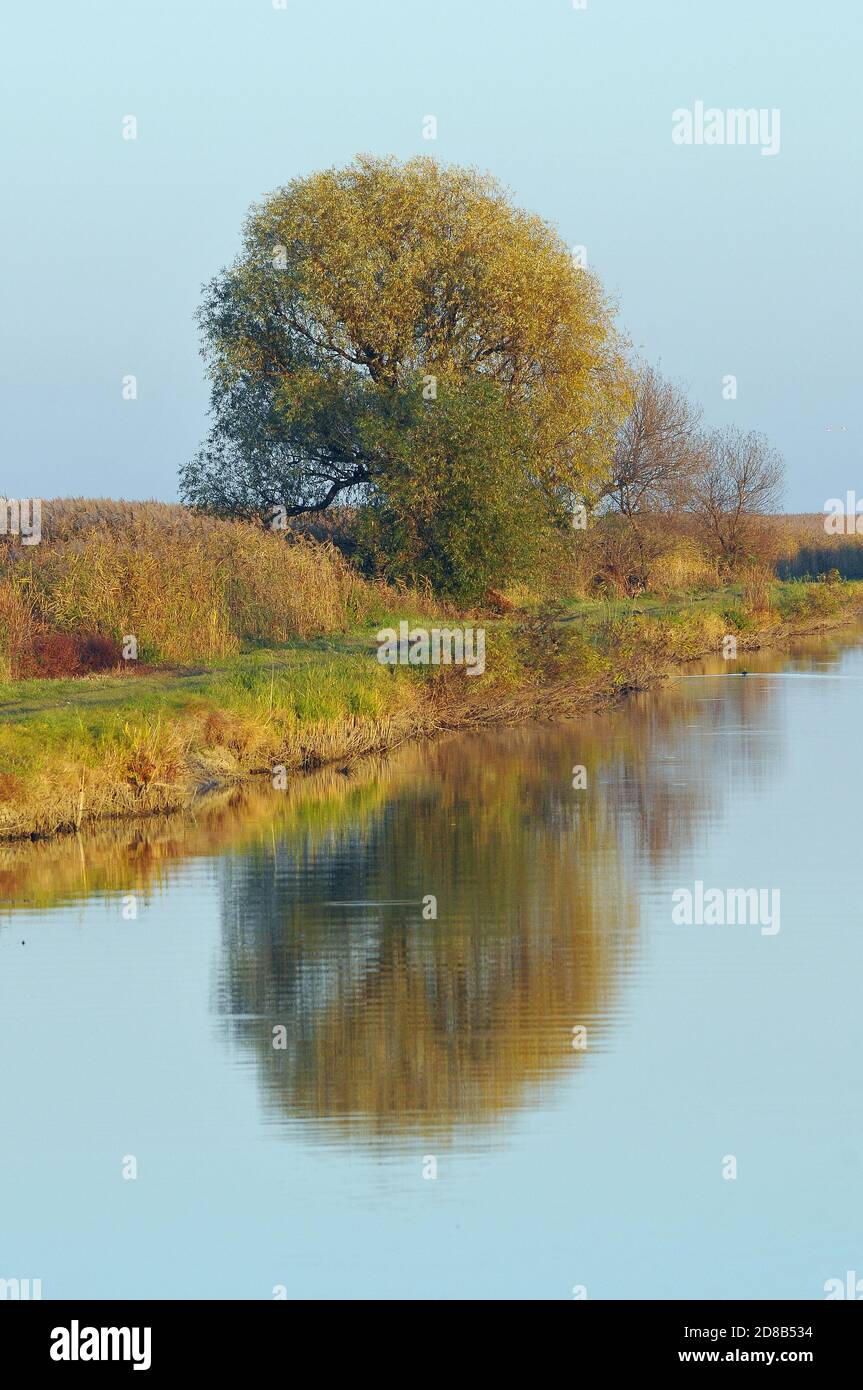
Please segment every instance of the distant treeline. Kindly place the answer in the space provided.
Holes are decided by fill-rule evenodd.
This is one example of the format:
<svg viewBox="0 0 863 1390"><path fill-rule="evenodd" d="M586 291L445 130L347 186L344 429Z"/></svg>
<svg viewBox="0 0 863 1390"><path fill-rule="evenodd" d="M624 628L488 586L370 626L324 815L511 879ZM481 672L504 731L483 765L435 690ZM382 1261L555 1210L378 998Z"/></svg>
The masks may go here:
<svg viewBox="0 0 863 1390"><path fill-rule="evenodd" d="M781 557L776 564L776 574L781 579L811 579L834 570L844 579L863 579L863 545L849 541L844 543L819 546L804 546L792 555Z"/></svg>

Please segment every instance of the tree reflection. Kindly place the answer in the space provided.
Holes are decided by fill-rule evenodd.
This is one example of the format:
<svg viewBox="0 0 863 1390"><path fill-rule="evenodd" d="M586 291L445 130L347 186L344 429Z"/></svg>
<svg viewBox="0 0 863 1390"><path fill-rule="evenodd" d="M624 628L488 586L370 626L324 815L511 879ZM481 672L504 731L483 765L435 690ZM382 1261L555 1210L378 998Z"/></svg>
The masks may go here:
<svg viewBox="0 0 863 1390"><path fill-rule="evenodd" d="M582 1057L572 1049L572 1027L587 1024L593 1045L599 1045L616 974L634 939L637 907L622 866L611 809L604 801L573 792L560 730L456 738L403 754L389 799L369 813L345 817L326 834L309 832L230 860L224 879L225 958L218 1005L259 1057L268 1103L286 1113L323 1117L376 1131L438 1127L495 1117L518 1103L526 1085ZM437 899L437 920L424 920L420 903L430 893ZM285 1048L273 1047L273 1028L284 1028Z"/></svg>

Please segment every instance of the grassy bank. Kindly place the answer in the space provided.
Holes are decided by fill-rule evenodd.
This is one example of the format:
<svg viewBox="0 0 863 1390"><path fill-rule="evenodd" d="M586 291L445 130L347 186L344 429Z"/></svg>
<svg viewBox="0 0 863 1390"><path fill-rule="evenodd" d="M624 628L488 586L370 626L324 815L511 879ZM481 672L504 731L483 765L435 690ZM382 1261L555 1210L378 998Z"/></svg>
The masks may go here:
<svg viewBox="0 0 863 1390"><path fill-rule="evenodd" d="M350 761L438 731L574 713L612 701L629 689L648 686L679 662L719 649L726 636L735 634L740 651L780 642L791 634L841 623L863 605L863 584L793 582L730 587L691 594L642 595L632 600L571 600L551 609L540 602L502 616L475 613L465 619L486 628L486 674L470 678L462 667L382 666L376 658L375 632L405 619L428 626L453 624L454 618L421 596L362 586L343 572L346 598L332 600L333 630L312 636L294 633L266 646L246 639L243 650L212 651L206 663L94 673L83 677L8 679L0 685L0 838L52 835L103 819L173 812L192 805L202 791L251 776L272 777ZM328 557L337 578L341 561ZM311 551L302 562L315 569Z"/></svg>

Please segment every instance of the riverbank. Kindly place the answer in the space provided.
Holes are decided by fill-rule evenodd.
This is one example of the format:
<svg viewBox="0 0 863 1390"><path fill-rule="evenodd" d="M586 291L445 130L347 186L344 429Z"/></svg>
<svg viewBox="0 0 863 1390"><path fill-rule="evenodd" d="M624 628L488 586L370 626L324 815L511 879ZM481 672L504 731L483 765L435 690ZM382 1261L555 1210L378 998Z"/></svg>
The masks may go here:
<svg viewBox="0 0 863 1390"><path fill-rule="evenodd" d="M718 651L731 635L741 653L849 622L863 609L863 584L775 584L761 612L749 612L742 594L734 588L661 600L649 597L612 602L574 603L551 614L513 613L504 618L471 619L486 626L485 673L471 678L462 667L383 666L378 661L374 626L254 650L205 666L104 674L74 679L7 682L0 687L0 839L48 837L117 818L171 814L193 807L204 793L253 777L270 778L278 787L307 770L333 765L348 770L355 759L444 731L557 718L603 708L631 690L647 688L683 662ZM398 616L431 625L431 616L403 613Z"/></svg>

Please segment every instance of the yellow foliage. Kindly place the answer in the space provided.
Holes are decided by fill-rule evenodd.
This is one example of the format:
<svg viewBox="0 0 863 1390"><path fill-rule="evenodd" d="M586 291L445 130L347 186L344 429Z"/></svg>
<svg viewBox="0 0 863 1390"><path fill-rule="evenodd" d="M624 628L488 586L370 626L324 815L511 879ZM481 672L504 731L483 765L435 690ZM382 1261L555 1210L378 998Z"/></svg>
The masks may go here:
<svg viewBox="0 0 863 1390"><path fill-rule="evenodd" d="M514 208L499 185L489 176L419 158L403 163L360 155L352 165L296 180L253 209L246 227L245 255L233 272L232 287L249 310L246 330L235 330L215 356L214 375L223 382L278 369L280 324L314 349L312 365L285 370L281 404L288 413L331 400L336 412L348 381L373 400L428 374L440 384L477 373L489 375L531 422L537 472L550 481L582 491L606 474L616 428L631 404L631 378L609 306L594 275L577 265L560 235L538 217ZM269 273L282 247L287 265ZM274 324L272 342L260 326Z"/></svg>

